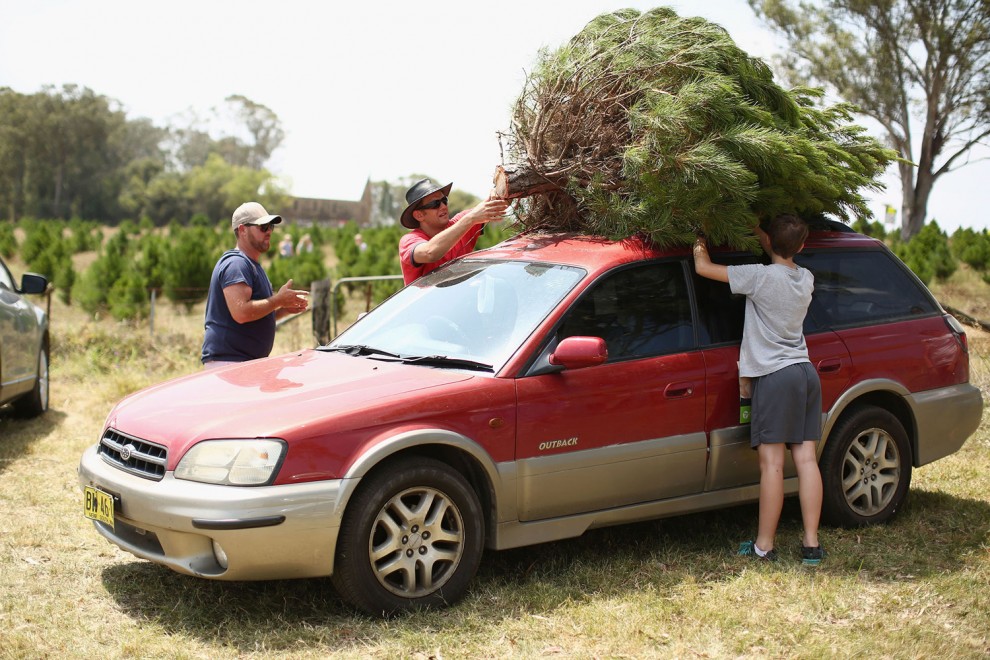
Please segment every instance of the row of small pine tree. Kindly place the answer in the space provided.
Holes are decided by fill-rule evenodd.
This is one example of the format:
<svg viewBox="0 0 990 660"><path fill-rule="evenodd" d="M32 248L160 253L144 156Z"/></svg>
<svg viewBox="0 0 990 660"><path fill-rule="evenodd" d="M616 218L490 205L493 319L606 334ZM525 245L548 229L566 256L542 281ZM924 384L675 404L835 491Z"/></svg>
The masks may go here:
<svg viewBox="0 0 990 660"><path fill-rule="evenodd" d="M109 233L96 222L24 219L17 224L24 239L18 241L15 225L0 222L0 253L7 259L17 254L30 271L47 275L64 304L77 304L91 314L107 313L116 319L138 319L148 316L152 290L175 304L189 308L205 299L211 272L221 253L233 246L233 236L226 222L211 222L204 216L195 216L188 225L173 224L158 229L149 221L138 223L126 221ZM265 265L273 285L278 286L291 278L296 288L309 288L313 281L322 279L400 274L396 245L405 231L402 227L358 228L353 222L339 228L282 224L275 230ZM887 232L881 222L853 224L854 230L882 239L926 283L949 278L964 262L990 284L990 233L960 227L949 237L933 220L908 243L901 242L898 231ZM347 292L371 290L371 302L376 305L402 287L400 279L348 285ZM516 231L515 226L501 224L489 226L479 242L479 248L494 245ZM279 257L277 245L287 234L295 247L306 233L313 246L312 251L295 251L291 258ZM86 267L73 265L85 260L73 256L95 251L97 258Z"/></svg>
<svg viewBox="0 0 990 660"><path fill-rule="evenodd" d="M189 308L205 299L212 270L220 255L235 244L227 222L211 222L204 216L194 216L188 225L174 223L158 229L149 221L124 221L115 231L106 231L96 222L24 219L15 225L0 222L0 254L9 259L17 254L30 271L46 275L54 286L56 293L65 304L76 304L93 315L106 313L119 320L145 318L149 313L152 290L175 304ZM400 274L396 245L406 230L400 227L359 228L352 222L340 228L279 224L272 236L270 250L263 263L274 287L292 279L294 288L308 289L312 282L319 279ZM402 287L401 279L372 282L372 302L376 304ZM311 251L294 249L291 257L279 257L277 244L288 235L295 249L306 234L312 246ZM479 242L481 247L496 244L510 232L506 228L492 225ZM96 251L96 258L86 267L76 265L84 260L76 255ZM356 239L358 235L366 248L360 248ZM330 259L324 245L331 246Z"/></svg>

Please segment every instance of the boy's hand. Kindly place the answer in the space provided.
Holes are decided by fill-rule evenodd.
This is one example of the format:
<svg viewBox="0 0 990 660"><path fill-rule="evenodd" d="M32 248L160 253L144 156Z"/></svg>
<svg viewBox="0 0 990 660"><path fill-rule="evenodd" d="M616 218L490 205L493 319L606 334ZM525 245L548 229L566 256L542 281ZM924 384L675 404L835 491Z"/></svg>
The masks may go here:
<svg viewBox="0 0 990 660"><path fill-rule="evenodd" d="M699 276L723 282L728 282L728 270L726 266L718 264L714 264L711 260L708 252L707 241L703 236L699 236L695 242L692 250L694 259L695 271Z"/></svg>

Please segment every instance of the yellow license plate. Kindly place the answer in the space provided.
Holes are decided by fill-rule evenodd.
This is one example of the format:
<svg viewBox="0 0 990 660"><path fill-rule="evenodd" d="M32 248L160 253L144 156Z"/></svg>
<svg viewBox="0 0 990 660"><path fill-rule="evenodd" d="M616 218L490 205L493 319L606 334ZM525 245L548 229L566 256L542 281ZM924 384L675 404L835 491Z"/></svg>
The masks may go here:
<svg viewBox="0 0 990 660"><path fill-rule="evenodd" d="M84 489L84 514L86 518L92 519L106 524L113 528L114 526L114 500L113 496L96 488L86 486Z"/></svg>

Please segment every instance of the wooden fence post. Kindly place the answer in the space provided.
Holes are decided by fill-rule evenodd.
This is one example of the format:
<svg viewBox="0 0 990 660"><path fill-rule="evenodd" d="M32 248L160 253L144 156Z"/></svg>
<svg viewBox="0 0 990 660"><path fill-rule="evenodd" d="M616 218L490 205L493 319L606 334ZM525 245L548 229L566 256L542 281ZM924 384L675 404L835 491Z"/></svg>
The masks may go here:
<svg viewBox="0 0 990 660"><path fill-rule="evenodd" d="M331 281L328 277L322 280L316 280L311 283L310 296L310 305L312 312L312 327L314 340L318 346L326 344L330 341L330 301Z"/></svg>

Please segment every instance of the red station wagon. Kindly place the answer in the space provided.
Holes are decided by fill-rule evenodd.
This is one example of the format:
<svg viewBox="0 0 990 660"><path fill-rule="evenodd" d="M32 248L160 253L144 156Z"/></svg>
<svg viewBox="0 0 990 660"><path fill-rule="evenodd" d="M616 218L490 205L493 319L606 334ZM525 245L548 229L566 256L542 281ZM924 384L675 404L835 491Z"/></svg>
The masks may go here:
<svg viewBox="0 0 990 660"><path fill-rule="evenodd" d="M342 598L372 614L448 604L463 596L486 548L503 549L573 537L594 528L758 501L759 465L740 415L737 363L745 302L725 285L696 277L688 249L660 250L636 239L614 242L577 235L523 235L451 263L401 290L324 347L197 373L151 387L123 399L109 414L100 442L84 452L79 469L87 516L106 539L135 555L186 574L221 580L280 579L330 575ZM969 382L967 342L963 329L881 242L833 224L813 232L797 261L814 272L816 287L805 325L809 351L823 385L823 434L818 449L825 488L824 517L835 524L856 525L885 521L902 505L914 468L956 452L981 422L982 394ZM753 254L716 250L715 261L729 264L757 262ZM787 494L798 489L793 465L788 462Z"/></svg>

